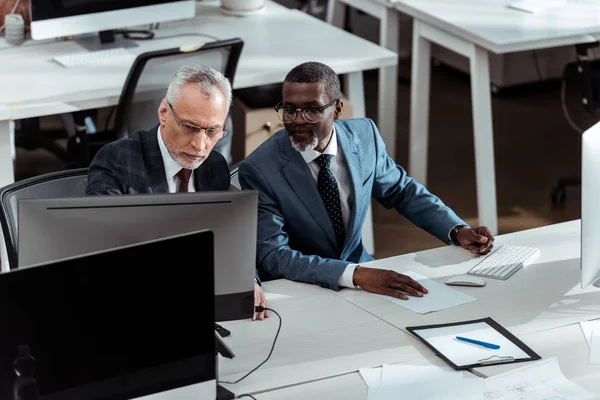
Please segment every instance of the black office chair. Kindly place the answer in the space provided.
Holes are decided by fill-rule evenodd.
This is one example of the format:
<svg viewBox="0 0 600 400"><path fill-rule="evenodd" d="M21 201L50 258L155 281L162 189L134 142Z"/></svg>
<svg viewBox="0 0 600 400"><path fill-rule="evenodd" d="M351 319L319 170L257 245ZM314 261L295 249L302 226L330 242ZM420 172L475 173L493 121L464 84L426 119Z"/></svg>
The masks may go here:
<svg viewBox="0 0 600 400"><path fill-rule="evenodd" d="M14 183L10 185L0 188L0 224L2 230L7 251L8 260L10 268L16 268L18 264L18 210L19 200L28 199L41 199L85 196L85 192L87 184L87 168L80 168L41 175ZM8 270L7 266L2 266L2 270Z"/></svg>
<svg viewBox="0 0 600 400"><path fill-rule="evenodd" d="M186 64L201 64L209 66L222 73L233 84L238 61L243 47L243 41L237 38L206 43L201 46L186 46L143 53L136 58L127 78L116 109L114 126L112 130L88 135L91 159L102 146L115 140L126 137L137 130L148 130L157 123L157 111L160 103L165 95L173 74L182 66Z"/></svg>

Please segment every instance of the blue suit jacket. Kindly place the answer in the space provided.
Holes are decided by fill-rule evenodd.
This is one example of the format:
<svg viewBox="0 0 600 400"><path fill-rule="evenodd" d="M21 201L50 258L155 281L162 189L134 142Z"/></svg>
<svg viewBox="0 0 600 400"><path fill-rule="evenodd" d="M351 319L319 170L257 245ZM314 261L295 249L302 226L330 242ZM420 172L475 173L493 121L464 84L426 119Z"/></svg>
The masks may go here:
<svg viewBox="0 0 600 400"><path fill-rule="evenodd" d="M418 226L447 243L449 231L456 225L465 223L438 198L413 179L387 155L383 141L374 123L369 119L335 120L339 150L344 154L352 183L351 210L344 247L340 255L337 249L333 228L308 166L299 152L293 149L285 129L277 132L244 160L239 166L239 178L242 189L254 189L259 191L259 206L257 242L257 263L260 271L267 277L282 278L319 284L323 287L339 290L338 280L348 264L365 262L374 259L363 249L361 231L372 196L387 208L393 208Z"/></svg>
<svg viewBox="0 0 600 400"><path fill-rule="evenodd" d="M158 125L149 131L138 131L126 138L115 141L102 147L93 160L89 168L86 194L105 195L151 193L169 193L168 185L157 136ZM230 180L229 168L223 156L216 151L211 151L205 161L194 172L194 183L196 191L208 191L229 190Z"/></svg>

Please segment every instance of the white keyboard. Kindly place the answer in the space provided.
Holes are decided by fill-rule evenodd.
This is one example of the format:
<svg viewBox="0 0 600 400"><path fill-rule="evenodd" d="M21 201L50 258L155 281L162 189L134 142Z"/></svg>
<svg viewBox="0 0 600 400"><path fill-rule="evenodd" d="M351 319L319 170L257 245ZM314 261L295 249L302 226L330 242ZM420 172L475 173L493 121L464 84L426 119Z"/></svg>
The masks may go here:
<svg viewBox="0 0 600 400"><path fill-rule="evenodd" d="M519 269L529 263L539 255L540 249L536 248L507 245L502 245L482 260L468 272L468 274L502 280L506 280Z"/></svg>
<svg viewBox="0 0 600 400"><path fill-rule="evenodd" d="M53 60L67 68L87 65L108 64L114 64L114 63L129 59L133 61L135 57L132 53L129 53L126 49L121 47L122 48L115 48L84 52L57 56L53 57Z"/></svg>

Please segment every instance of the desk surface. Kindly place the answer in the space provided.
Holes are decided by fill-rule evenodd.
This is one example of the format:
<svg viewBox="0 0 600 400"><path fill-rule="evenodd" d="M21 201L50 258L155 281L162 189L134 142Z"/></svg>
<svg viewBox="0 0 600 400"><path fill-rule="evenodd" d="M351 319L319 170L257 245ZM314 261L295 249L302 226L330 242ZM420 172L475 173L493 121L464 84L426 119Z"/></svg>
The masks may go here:
<svg viewBox="0 0 600 400"><path fill-rule="evenodd" d="M479 299L474 302L445 310L422 315L407 310L396 304L362 290L344 289L336 294L340 296L401 329L411 326L458 321L487 317L491 317L515 334L533 333L600 317L599 289L592 287L580 289L580 224L578 220L550 226L499 236L495 245L508 244L537 247L541 249L541 254L533 263L518 271L505 282L486 278L486 287L453 287ZM393 269L399 272L411 270L442 282L449 276L465 273L477 263L478 259L460 248L452 246L375 261L367 264L375 268Z"/></svg>
<svg viewBox="0 0 600 400"><path fill-rule="evenodd" d="M190 20L161 24L153 40L135 42L140 46L127 49L134 54L212 40L200 35L207 34L223 39L239 37L245 41L234 82L234 88L243 88L282 82L287 74L294 66L309 60L319 61L327 64L340 74L394 65L397 63L397 54L296 10L291 10L271 2L267 2L266 12L246 18L226 16L217 8L217 3L206 2L197 6L197 18ZM0 80L0 106L11 106L13 119L67 112L77 109L102 107L116 104L132 62L119 62L109 66L90 66L67 69L51 61L52 56L83 52L83 48L73 41L56 41L44 44L0 49ZM301 36L288 34L292 25L295 32L302 32ZM328 46L314 45L327 40ZM77 108L69 107L69 103L77 104Z"/></svg>
<svg viewBox="0 0 600 400"><path fill-rule="evenodd" d="M276 310L281 316L283 321L280 335L270 360L254 373L236 385L224 385L236 393L254 393L353 372L361 368L426 358L433 360L437 358L415 338L355 306L331 292L314 285L302 284L284 280L263 283L267 296L268 306ZM278 318L274 315L263 321L237 321L222 324L233 333L225 340L237 356L232 360L220 358L219 365L220 380L234 381L263 361L268 354L278 325Z"/></svg>
<svg viewBox="0 0 600 400"><path fill-rule="evenodd" d="M567 5L532 14L505 7L516 0L394 0L394 7L400 11L496 53L504 53L562 46L596 41L600 36L600 2L592 0L573 0Z"/></svg>

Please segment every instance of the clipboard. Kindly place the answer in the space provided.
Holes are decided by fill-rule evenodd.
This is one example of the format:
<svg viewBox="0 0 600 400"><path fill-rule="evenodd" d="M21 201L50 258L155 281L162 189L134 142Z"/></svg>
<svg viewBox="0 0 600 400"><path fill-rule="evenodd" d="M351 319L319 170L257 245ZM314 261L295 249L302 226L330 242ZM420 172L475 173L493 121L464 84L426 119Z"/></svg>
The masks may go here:
<svg viewBox="0 0 600 400"><path fill-rule="evenodd" d="M456 370L464 370L483 366L539 360L541 357L530 348L494 320L489 317L485 318L467 321L423 326L407 327L408 331L419 339ZM480 341L499 345L500 349L492 349L456 339L457 335Z"/></svg>

